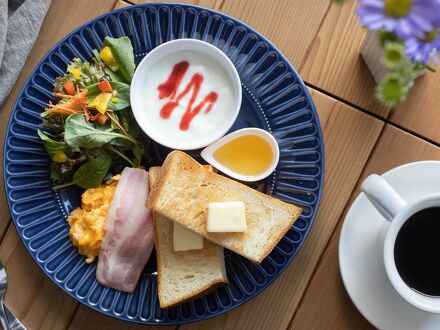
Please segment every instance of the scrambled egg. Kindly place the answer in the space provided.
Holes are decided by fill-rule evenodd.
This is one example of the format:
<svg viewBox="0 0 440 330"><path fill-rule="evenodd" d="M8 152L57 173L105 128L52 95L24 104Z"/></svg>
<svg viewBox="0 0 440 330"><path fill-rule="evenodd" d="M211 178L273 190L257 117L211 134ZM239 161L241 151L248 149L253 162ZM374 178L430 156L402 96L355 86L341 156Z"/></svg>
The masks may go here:
<svg viewBox="0 0 440 330"><path fill-rule="evenodd" d="M105 223L110 204L112 200L120 175L114 177L111 183L102 185L100 187L88 189L82 194L82 206L72 211L67 220L70 226L69 236L74 246L76 246L81 255L87 256L86 263L92 263L95 257L99 255L101 244L105 234Z"/></svg>

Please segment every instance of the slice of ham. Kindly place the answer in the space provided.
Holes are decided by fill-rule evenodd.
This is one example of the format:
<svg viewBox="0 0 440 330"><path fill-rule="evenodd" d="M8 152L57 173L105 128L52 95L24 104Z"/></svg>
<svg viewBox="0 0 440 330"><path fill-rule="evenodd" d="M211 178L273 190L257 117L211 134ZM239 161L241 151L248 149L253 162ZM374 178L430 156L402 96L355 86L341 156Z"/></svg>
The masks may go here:
<svg viewBox="0 0 440 330"><path fill-rule="evenodd" d="M149 189L148 180L148 172L142 169L125 168L122 173L109 208L105 226L106 230L99 256L96 274L98 282L105 286L118 290L128 292L134 291L142 271L150 256L154 246L153 233L152 213L146 206Z"/></svg>

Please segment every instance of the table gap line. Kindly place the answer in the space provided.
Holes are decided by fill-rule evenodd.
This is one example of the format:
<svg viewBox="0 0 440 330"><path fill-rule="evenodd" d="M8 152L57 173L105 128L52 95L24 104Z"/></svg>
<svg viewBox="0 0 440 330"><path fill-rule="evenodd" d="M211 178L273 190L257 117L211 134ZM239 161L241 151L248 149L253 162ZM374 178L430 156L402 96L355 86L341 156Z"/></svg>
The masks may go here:
<svg viewBox="0 0 440 330"><path fill-rule="evenodd" d="M65 329L67 330L68 329L72 326L74 320L81 305L81 303L74 299L70 297L71 299L75 300L76 304L74 311L70 317L70 318ZM64 291L62 292L65 294L67 294ZM58 289L62 290L59 288L58 288Z"/></svg>
<svg viewBox="0 0 440 330"><path fill-rule="evenodd" d="M5 230L4 231L0 233L0 247L6 235L6 234L10 228L10 227L12 224L12 218L10 214L9 213L9 216L7 220L5 220L9 223L5 226ZM10 213L9 210L9 206L8 208L8 212Z"/></svg>
<svg viewBox="0 0 440 330"><path fill-rule="evenodd" d="M440 147L440 142L437 142L431 139L409 129L391 121L387 120L385 122L389 125L399 129L404 132L409 134L424 141L429 143L437 147Z"/></svg>
<svg viewBox="0 0 440 330"><path fill-rule="evenodd" d="M298 304L294 312L293 313L287 329L290 329L293 325L294 320L303 304L310 286L314 279L316 275L318 269L324 261L324 258L332 242L338 234L338 229L341 222L345 217L345 215L351 205L351 201L354 193L359 184L363 174L366 168L377 148L379 144L382 139L384 133L387 126L386 122L382 120L384 124L369 155L360 172L358 179L354 185L349 198L344 206L340 217L336 223L332 231L320 257L317 263L314 268L307 285L302 294Z"/></svg>
<svg viewBox="0 0 440 330"><path fill-rule="evenodd" d="M382 117L346 100L323 89L305 81L305 85L316 90L327 96L356 109L370 116L380 120L405 132L411 135L431 144L435 146L440 147L440 141L438 142L432 139L410 129L399 124L395 122L391 119L391 115L393 111L403 111L397 109L389 111L387 117Z"/></svg>
<svg viewBox="0 0 440 330"><path fill-rule="evenodd" d="M136 5L137 5L137 4L130 0L124 0L122 1L128 3L128 4L133 6ZM120 1L116 0L115 5ZM114 8L112 11L115 10Z"/></svg>
<svg viewBox="0 0 440 330"><path fill-rule="evenodd" d="M387 117L383 117L377 114L373 113L366 109L362 108L359 106L347 100L323 89L317 86L306 81L304 81L305 85L312 88L321 93L338 101L342 103L358 110L370 116L385 122L387 123L387 119L389 115L389 113Z"/></svg>
<svg viewBox="0 0 440 330"><path fill-rule="evenodd" d="M386 118L380 116L367 110L360 107L346 100L316 86L305 81L305 85L321 93L342 103L358 110L367 115L382 121L386 124L388 124L397 128L404 132L409 134L431 144L437 147L440 147L440 143L428 137L424 136L419 133L405 127L391 120L390 117L392 111L400 111L398 110L391 110Z"/></svg>

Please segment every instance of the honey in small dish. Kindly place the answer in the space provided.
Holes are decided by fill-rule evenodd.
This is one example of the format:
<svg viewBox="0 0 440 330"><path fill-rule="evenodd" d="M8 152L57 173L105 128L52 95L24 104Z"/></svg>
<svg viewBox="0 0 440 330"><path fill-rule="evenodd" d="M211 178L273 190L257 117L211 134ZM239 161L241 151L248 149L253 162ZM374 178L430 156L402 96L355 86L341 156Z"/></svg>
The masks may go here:
<svg viewBox="0 0 440 330"><path fill-rule="evenodd" d="M226 143L213 152L213 158L219 163L230 170L241 175L248 176L253 176L261 174L269 168L273 162L274 156L273 148L268 141L259 135L251 134L247 134L238 137Z"/></svg>

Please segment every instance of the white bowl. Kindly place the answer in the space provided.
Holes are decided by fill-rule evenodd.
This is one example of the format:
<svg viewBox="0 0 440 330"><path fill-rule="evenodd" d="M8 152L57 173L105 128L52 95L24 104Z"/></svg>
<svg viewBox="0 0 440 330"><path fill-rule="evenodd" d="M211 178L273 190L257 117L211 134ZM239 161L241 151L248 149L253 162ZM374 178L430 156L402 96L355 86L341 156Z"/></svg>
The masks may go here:
<svg viewBox="0 0 440 330"><path fill-rule="evenodd" d="M275 169L279 161L279 147L277 142L273 136L268 132L262 129L256 128L245 128L236 131L225 136L203 150L201 153L202 158L211 165L227 175L238 180L248 182L252 182L261 180L269 176ZM268 142L272 149L273 157L271 164L265 171L257 175L243 175L235 172L226 167L216 160L213 155L216 150L227 143L235 139L245 135L256 135L261 137Z"/></svg>
<svg viewBox="0 0 440 330"><path fill-rule="evenodd" d="M238 115L241 104L242 94L240 78L233 64L227 56L217 48L206 42L194 39L177 39L160 45L147 54L139 64L134 74L130 89L130 98L132 110L135 118L142 130L153 140L160 144L173 149L188 150L198 149L207 146L222 137L233 125ZM158 86L165 81L180 58L191 63L188 68L175 95L179 95L186 87L194 73L201 68L210 68L203 72L205 86L217 87L219 97L209 113L205 113L206 107L193 119L187 131L182 130L179 125L186 110L186 105L189 101L192 91L184 97L181 106L176 108L167 119L163 119L160 114L164 104L174 96L164 100L159 98ZM211 91L203 86L194 103L193 108ZM223 79L211 79L218 76Z"/></svg>

